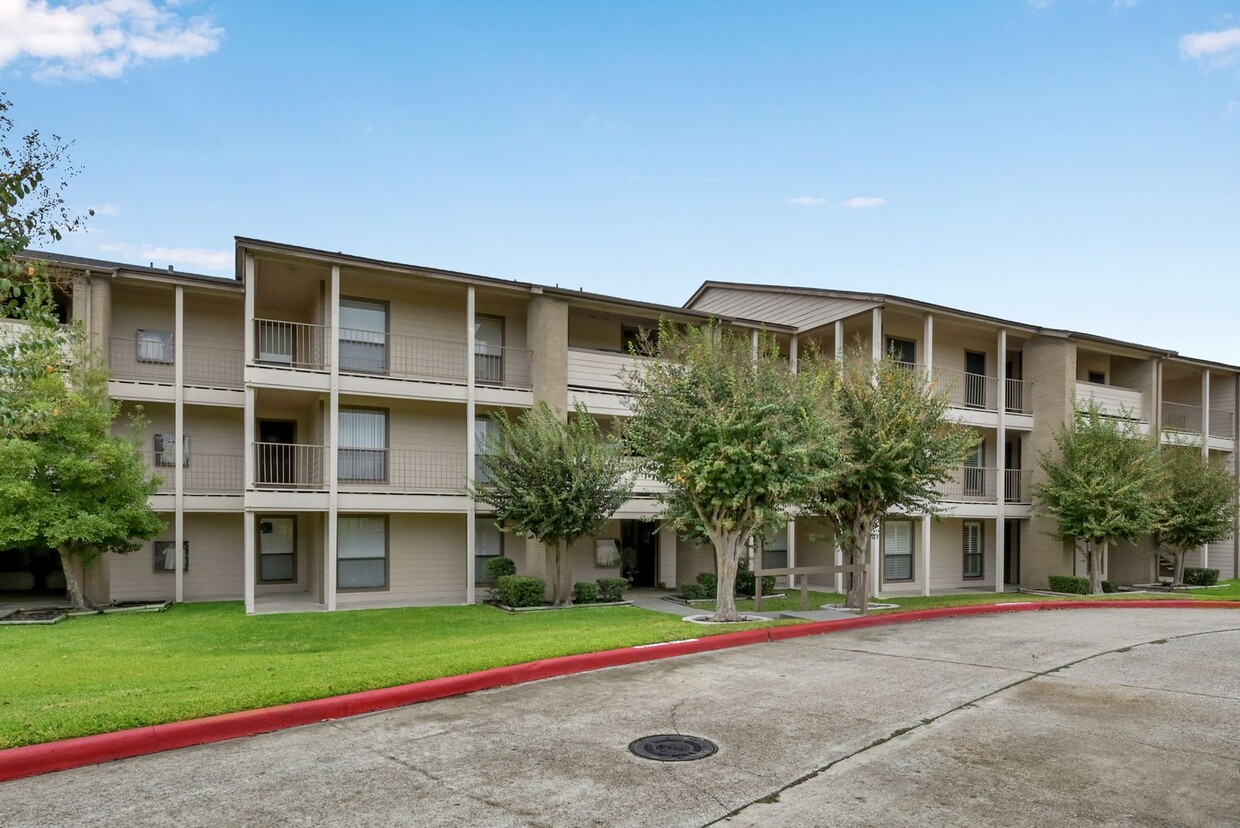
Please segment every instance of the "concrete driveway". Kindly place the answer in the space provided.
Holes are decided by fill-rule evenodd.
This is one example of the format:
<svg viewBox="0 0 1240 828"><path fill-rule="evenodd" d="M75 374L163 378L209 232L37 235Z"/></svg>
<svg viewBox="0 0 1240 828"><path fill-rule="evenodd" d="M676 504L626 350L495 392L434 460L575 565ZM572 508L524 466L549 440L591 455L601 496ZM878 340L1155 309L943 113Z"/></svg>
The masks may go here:
<svg viewBox="0 0 1240 828"><path fill-rule="evenodd" d="M957 825L1222 826L1240 822L1240 610L1101 609L970 617L868 629L678 658L501 689L361 717L0 784L0 826L446 826ZM699 762L662 763L636 758L626 748L633 739L654 733L692 733L718 742L719 752Z"/></svg>

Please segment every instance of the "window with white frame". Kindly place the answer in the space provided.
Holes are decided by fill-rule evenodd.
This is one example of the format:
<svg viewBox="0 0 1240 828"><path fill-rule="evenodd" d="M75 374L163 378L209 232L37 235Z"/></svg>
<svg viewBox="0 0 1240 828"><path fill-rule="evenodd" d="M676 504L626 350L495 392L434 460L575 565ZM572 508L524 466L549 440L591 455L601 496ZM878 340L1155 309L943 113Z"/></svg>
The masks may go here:
<svg viewBox="0 0 1240 828"><path fill-rule="evenodd" d="M338 518L337 553L337 589L342 590L362 590L385 589L388 585L388 521L386 516L343 516Z"/></svg>
<svg viewBox="0 0 1240 828"><path fill-rule="evenodd" d="M967 579L978 579L983 577L984 573L983 525L979 522L964 522L963 529L963 577Z"/></svg>
<svg viewBox="0 0 1240 828"><path fill-rule="evenodd" d="M176 568L175 553L175 541L153 541L153 571L157 573L166 572L175 572ZM189 570L189 541L183 541L182 572Z"/></svg>
<svg viewBox="0 0 1240 828"><path fill-rule="evenodd" d="M475 583L490 583L486 571L486 563L492 559L504 556L504 534L497 526L493 517L475 517Z"/></svg>
<svg viewBox="0 0 1240 828"><path fill-rule="evenodd" d="M170 364L174 363L175 355L173 336L172 332L156 330L145 330L141 329L136 331L136 358L138 362Z"/></svg>
<svg viewBox="0 0 1240 828"><path fill-rule="evenodd" d="M386 410L341 408L339 416L339 456L338 475L340 481L367 481L382 482L387 480L388 470L388 414Z"/></svg>
<svg viewBox="0 0 1240 828"><path fill-rule="evenodd" d="M907 520L889 520L884 523L883 541L884 561L884 581L908 581L914 578L913 559L913 541L912 522Z"/></svg>
<svg viewBox="0 0 1240 828"><path fill-rule="evenodd" d="M296 580L296 519L291 516L266 516L258 519L259 535L258 545L259 559L259 580L263 582L291 582Z"/></svg>

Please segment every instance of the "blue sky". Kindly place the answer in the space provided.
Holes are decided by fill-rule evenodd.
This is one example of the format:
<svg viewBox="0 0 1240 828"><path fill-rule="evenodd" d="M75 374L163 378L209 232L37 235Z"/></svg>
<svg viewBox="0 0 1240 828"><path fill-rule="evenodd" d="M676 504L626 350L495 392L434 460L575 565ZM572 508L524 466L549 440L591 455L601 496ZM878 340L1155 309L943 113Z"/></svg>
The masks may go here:
<svg viewBox="0 0 1240 828"><path fill-rule="evenodd" d="M217 273L231 273L233 235L251 236L374 257L681 304L705 278L882 291L1042 325L1084 330L1235 364L1240 355L1240 3L1143 0L795 3L275 3L96 0L67 4L0 0L0 88L13 100L16 123L75 139L73 201L98 210L89 230L56 246L63 252Z"/></svg>

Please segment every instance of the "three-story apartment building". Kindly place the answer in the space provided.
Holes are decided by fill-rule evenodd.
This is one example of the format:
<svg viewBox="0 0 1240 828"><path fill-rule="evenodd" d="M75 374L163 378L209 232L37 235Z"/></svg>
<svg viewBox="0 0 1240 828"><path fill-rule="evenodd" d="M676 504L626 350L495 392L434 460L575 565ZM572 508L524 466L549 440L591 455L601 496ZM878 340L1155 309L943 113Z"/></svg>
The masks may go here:
<svg viewBox="0 0 1240 828"><path fill-rule="evenodd" d="M950 395L952 416L982 433L981 445L944 487L944 519L893 513L874 539L873 591L885 595L1046 585L1046 576L1084 569L1071 548L1050 539L1031 506L1038 452L1051 448L1053 429L1069 420L1075 400L1094 399L1168 442L1192 444L1233 464L1239 369L1079 333L1050 330L886 295L708 282L681 309L560 288L388 262L239 237L236 278L220 278L72 257L35 254L74 274L65 314L80 321L109 360L111 396L146 420L142 450L163 483L151 505L167 518L167 531L137 553L106 557L85 576L94 601L244 599L247 612L474 602L487 558L506 554L523 573L544 575L549 565L542 545L506 535L463 492L498 409L516 415L541 400L563 411L578 401L607 426L627 414L623 373L633 365L628 343L663 317L689 325L715 318L734 330L774 333L791 360L811 344L829 355L854 346L876 356L889 351ZM634 494L600 537L583 540L573 549L575 578L629 576L636 585L673 587L713 567L713 555L656 525L658 483L639 479ZM765 544L768 566L827 563L837 556L828 526L802 514ZM55 564L13 551L0 557L0 591L63 589ZM1152 581L1159 572L1149 544L1108 550L1109 577L1127 583ZM1195 561L1234 574L1239 548L1233 541L1198 551Z"/></svg>

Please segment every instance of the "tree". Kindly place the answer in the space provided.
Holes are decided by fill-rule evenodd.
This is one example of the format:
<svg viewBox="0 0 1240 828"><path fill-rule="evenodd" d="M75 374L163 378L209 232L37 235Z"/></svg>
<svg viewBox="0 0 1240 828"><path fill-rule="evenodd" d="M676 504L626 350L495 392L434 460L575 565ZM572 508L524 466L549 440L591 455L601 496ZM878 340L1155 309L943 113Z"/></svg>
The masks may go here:
<svg viewBox="0 0 1240 828"><path fill-rule="evenodd" d="M133 551L165 527L147 501L157 488L133 439L110 434L120 404L107 398L107 370L89 344L81 326L58 327L51 304L51 287L36 267L23 288L23 300L16 309L0 306L0 317L17 318L23 324L6 326L13 331L1 350L6 369L0 373L0 547L56 549L59 554L74 609L90 608L75 565L87 568L104 552L123 554Z"/></svg>
<svg viewBox="0 0 1240 828"><path fill-rule="evenodd" d="M618 440L601 438L598 423L579 403L568 422L543 402L513 422L502 409L491 417L499 426L499 433L479 449L483 476L472 483L467 491L475 500L495 508L497 523L506 531L537 538L553 555L552 602L557 607L572 603L571 544L583 537L599 534L616 510L630 497L632 489L631 466L623 456Z"/></svg>
<svg viewBox="0 0 1240 828"><path fill-rule="evenodd" d="M961 467L966 453L978 442L975 432L946 418L949 405L947 394L927 387L924 376L887 356L876 362L860 351L851 351L836 365L829 389L839 419L844 458L839 474L813 493L803 506L805 513L823 516L832 525L845 565L866 565L871 537L883 516L892 510L932 515L938 512L939 485ZM846 606L865 611L867 600L866 578L853 576L846 594Z"/></svg>
<svg viewBox="0 0 1240 828"><path fill-rule="evenodd" d="M1155 538L1159 546L1165 547L1175 560L1174 584L1183 584L1184 555L1191 550L1222 541L1231 536L1236 525L1238 492L1236 479L1218 459L1206 459L1196 447L1166 446L1159 453L1158 472L1152 494L1156 515Z"/></svg>
<svg viewBox="0 0 1240 828"><path fill-rule="evenodd" d="M665 519L682 538L707 537L714 548L718 582L715 621L739 621L733 596L740 554L759 530L785 524L788 511L833 473L838 457L829 400L822 390L827 377L823 363L811 354L802 359L799 372L793 373L773 336L762 334L755 352L748 337L721 329L717 323L682 330L664 321L659 330L656 359L641 361L626 378L630 395L631 417L624 423L623 436L630 453L642 458L651 475L666 485L667 493L661 496Z"/></svg>
<svg viewBox="0 0 1240 828"><path fill-rule="evenodd" d="M1121 417L1108 416L1093 399L1085 409L1076 411L1071 425L1057 428L1054 435L1057 453L1041 452L1038 463L1046 478L1034 487L1039 512L1056 520L1059 526L1052 536L1075 544L1082 541L1093 595L1102 593L1102 554L1107 545L1121 538L1132 542L1154 531L1159 523L1153 495L1159 471L1157 445L1138 431L1134 421L1121 412Z"/></svg>

